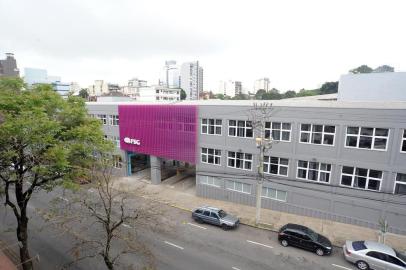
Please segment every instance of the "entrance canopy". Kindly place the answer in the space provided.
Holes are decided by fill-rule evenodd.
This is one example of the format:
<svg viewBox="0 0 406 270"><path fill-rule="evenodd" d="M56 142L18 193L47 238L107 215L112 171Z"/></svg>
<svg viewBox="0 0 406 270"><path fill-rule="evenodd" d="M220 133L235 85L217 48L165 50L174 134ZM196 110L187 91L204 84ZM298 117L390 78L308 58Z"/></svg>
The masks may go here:
<svg viewBox="0 0 406 270"><path fill-rule="evenodd" d="M120 148L124 150L171 159L187 162L195 164L196 154L197 132L197 106L187 105L119 105L119 114Z"/></svg>

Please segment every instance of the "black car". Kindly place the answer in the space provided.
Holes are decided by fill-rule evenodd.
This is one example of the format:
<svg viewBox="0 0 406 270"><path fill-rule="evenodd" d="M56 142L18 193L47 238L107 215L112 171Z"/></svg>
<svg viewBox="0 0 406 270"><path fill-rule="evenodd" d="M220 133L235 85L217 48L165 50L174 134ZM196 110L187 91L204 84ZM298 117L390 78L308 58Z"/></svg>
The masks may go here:
<svg viewBox="0 0 406 270"><path fill-rule="evenodd" d="M287 224L282 227L279 232L278 237L279 242L280 241L281 245L285 247L289 245L298 247L315 252L319 256L327 255L331 254L332 250L332 245L330 241L325 237L304 226L295 224Z"/></svg>

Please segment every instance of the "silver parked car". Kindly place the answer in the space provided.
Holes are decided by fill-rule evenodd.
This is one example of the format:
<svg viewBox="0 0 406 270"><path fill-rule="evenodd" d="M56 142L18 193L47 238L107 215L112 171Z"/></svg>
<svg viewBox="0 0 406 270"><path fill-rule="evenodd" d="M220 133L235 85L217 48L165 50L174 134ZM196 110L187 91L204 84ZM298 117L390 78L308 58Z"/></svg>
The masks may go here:
<svg viewBox="0 0 406 270"><path fill-rule="evenodd" d="M192 213L192 217L196 222L203 223L208 223L222 227L225 230L238 227L238 226L240 222L238 218L229 214L222 210L218 208L206 206L205 206L194 209Z"/></svg>
<svg viewBox="0 0 406 270"><path fill-rule="evenodd" d="M384 244L379 243L371 241L348 241L348 239L343 247L344 255L346 260L355 264L359 270L365 270L371 269L378 270L406 270L406 258L405 254L402 254L394 249Z"/></svg>

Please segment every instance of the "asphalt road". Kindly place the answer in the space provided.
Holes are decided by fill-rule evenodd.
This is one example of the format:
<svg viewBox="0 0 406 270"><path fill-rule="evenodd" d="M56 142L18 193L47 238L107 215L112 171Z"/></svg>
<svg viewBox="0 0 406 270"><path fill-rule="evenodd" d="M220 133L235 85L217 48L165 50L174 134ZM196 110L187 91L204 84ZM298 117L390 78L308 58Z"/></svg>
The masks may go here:
<svg viewBox="0 0 406 270"><path fill-rule="evenodd" d="M291 247L282 247L277 240L277 234L275 233L242 225L237 230L224 231L220 228L205 224L198 224L193 221L188 212L162 204L154 203L161 213L155 224L133 226L126 224L122 229L129 233L137 233L137 238L149 248L154 256L155 265L159 269L172 270L190 270L223 269L227 270L298 269L355 269L355 267L345 261L340 249L336 248L331 256L320 257L313 253ZM30 224L29 238L32 256L38 254L41 262L36 262L37 269L59 269L64 264L71 261L75 258L69 251L75 241L72 232L79 231L85 226L90 226L90 221L84 222L77 222L67 231L46 222L40 216L46 213L53 198L59 197L61 202L73 200L68 192L63 193L59 188L49 193L41 191L34 194L29 206ZM9 208L0 207L0 239L11 244L15 243L15 217ZM87 259L73 265L68 269L106 269L100 257ZM121 257L122 265L119 269L126 269L124 265L138 265L143 259L141 255L130 255ZM142 198L132 197L126 202L129 208L145 207L154 204ZM82 190L82 196L96 197L94 190ZM103 233L100 229L89 232L94 236L101 237ZM114 246L118 250L121 246Z"/></svg>

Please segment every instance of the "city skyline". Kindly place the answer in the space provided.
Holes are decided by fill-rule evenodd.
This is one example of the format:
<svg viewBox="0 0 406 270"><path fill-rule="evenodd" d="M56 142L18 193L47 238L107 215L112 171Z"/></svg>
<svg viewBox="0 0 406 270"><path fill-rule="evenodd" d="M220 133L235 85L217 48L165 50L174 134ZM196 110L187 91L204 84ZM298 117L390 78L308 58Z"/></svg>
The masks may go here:
<svg viewBox="0 0 406 270"><path fill-rule="evenodd" d="M168 3L164 1L122 1L122 3L66 1L50 2L43 0L33 2L0 0L0 22L2 29L0 40L0 53L14 52L19 68L32 67L44 68L62 76L68 81L76 81L85 87L97 79L123 84L132 77L142 78L150 82L158 82L159 72L165 60L174 59L179 63L197 61L205 68L205 81L204 90L215 90L220 80L239 80L247 87L252 88L254 81L262 77L270 77L271 85L283 92L287 90L313 89L328 81L337 81L339 76L360 65L366 64L374 68L384 64L394 66L397 71L406 71L406 56L402 53L406 43L405 37L399 34L406 22L402 12L406 5L400 1L390 1L383 3L376 1L332 1L328 3L324 1L286 1L282 3L270 1L255 1L249 4L226 1L209 4L174 1ZM103 20L112 14L121 14L112 20ZM182 4L182 15L177 7ZM137 16L133 15L136 6ZM197 8L199 13L191 12ZM50 14L49 9L57 11Z"/></svg>

